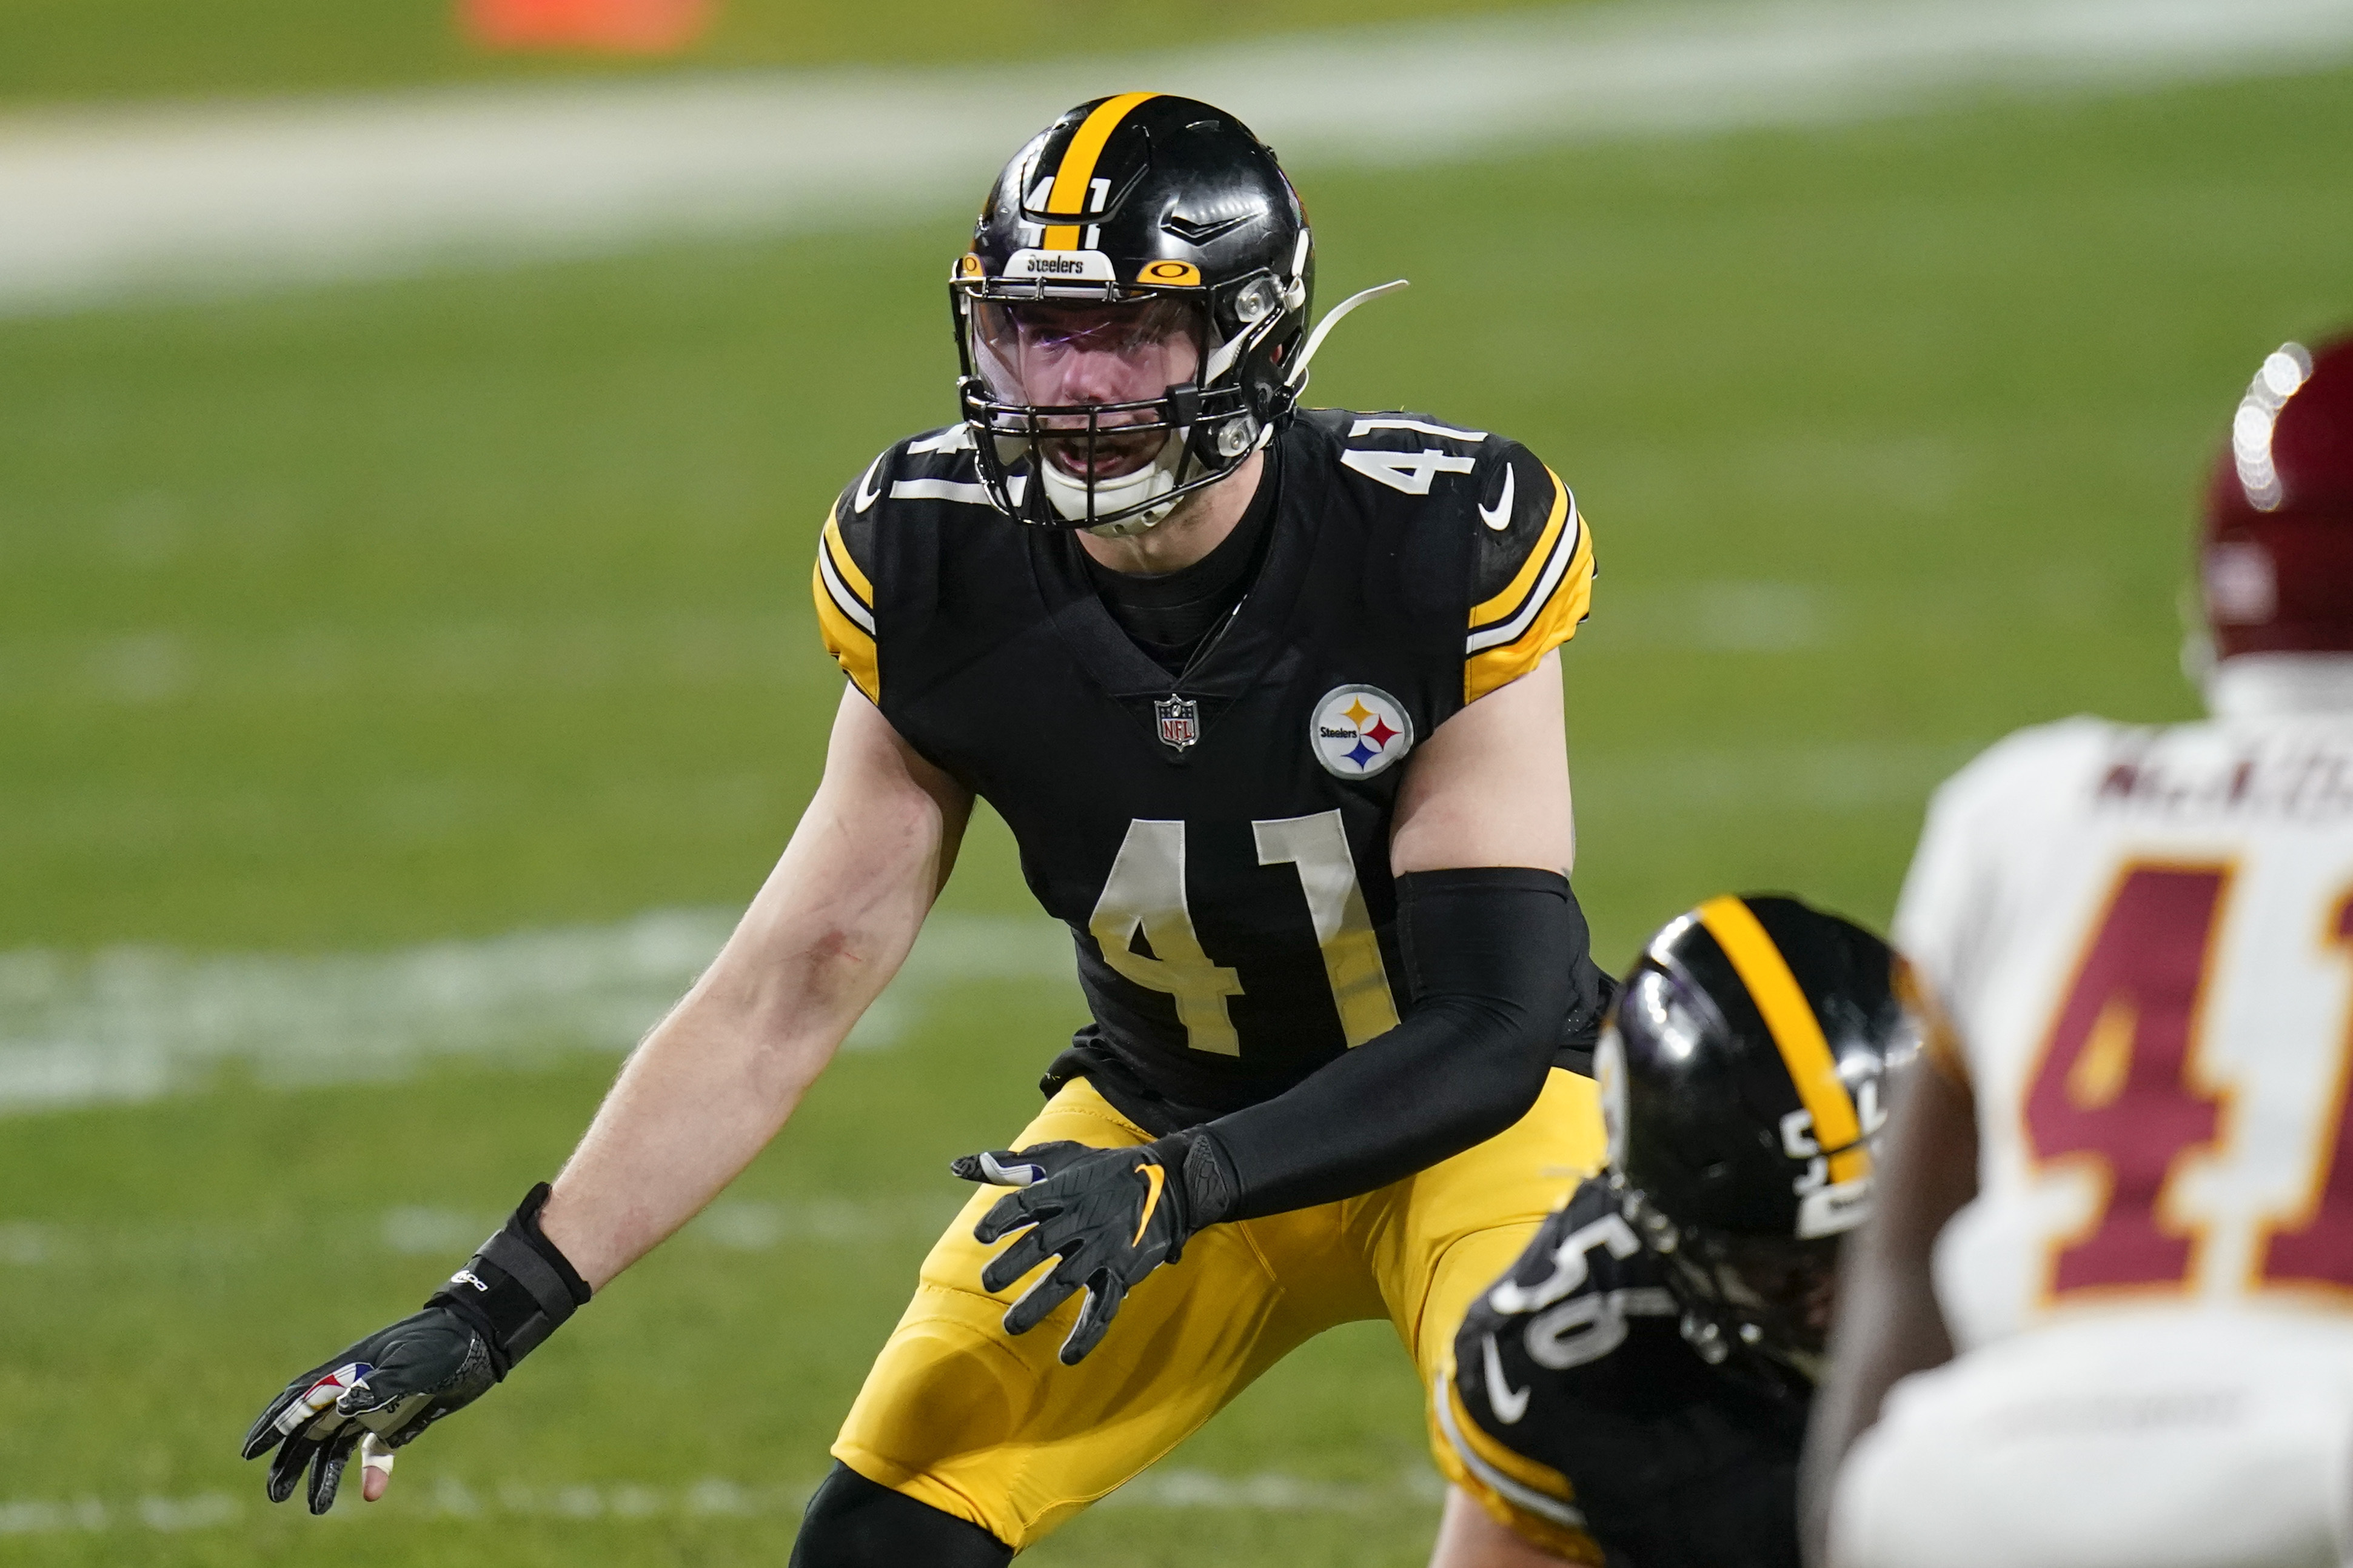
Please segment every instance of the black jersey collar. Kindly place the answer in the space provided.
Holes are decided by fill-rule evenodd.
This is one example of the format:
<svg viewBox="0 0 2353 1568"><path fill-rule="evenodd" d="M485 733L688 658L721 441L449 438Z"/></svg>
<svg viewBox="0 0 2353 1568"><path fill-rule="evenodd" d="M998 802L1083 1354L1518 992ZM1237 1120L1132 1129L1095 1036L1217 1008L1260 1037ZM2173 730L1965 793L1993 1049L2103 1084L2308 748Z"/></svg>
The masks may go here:
<svg viewBox="0 0 2353 1568"><path fill-rule="evenodd" d="M1264 560L1226 628L1212 632L1192 668L1176 680L1122 629L1100 599L1080 542L1065 530L1027 529L1031 570L1056 628L1082 668L1107 695L1120 699L1183 695L1230 701L1250 688L1274 664L1313 551L1315 517L1299 484L1298 420L1288 418L1270 447L1263 485L1275 487Z"/></svg>

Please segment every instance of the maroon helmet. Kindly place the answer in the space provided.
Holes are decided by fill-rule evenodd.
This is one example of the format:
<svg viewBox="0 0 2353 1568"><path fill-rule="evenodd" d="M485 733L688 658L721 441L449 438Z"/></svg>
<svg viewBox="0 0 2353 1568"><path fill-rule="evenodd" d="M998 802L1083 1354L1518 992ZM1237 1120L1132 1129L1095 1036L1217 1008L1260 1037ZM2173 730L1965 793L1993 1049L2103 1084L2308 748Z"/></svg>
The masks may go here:
<svg viewBox="0 0 2353 1568"><path fill-rule="evenodd" d="M2353 336L2312 352L2291 342L2267 357L2244 394L2207 492L2200 566L2205 611L2216 658L2258 653L2353 653Z"/></svg>

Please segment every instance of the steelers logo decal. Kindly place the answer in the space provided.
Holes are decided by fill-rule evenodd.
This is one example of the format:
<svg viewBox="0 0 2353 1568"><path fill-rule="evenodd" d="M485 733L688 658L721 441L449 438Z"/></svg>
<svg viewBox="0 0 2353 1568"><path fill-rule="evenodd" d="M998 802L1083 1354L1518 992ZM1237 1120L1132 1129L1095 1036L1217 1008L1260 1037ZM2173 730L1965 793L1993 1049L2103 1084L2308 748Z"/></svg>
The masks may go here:
<svg viewBox="0 0 2353 1568"><path fill-rule="evenodd" d="M1363 684L1336 687L1318 702L1311 726L1311 744L1317 760L1327 772L1341 778L1361 778L1378 774L1406 757L1413 743L1412 722L1401 702L1383 690Z"/></svg>

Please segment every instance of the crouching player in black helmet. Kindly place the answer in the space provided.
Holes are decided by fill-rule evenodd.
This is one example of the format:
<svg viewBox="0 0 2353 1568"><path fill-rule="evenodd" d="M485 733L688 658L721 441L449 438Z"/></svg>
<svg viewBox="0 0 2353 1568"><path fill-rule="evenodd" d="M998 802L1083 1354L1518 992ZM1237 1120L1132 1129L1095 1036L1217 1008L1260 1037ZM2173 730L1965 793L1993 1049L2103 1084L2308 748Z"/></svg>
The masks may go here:
<svg viewBox="0 0 2353 1568"><path fill-rule="evenodd" d="M1451 1380L1431 1402L1453 1484L1433 1568L1522 1568L1556 1561L1638 1568L1763 1568L1799 1563L1794 1475L1824 1344L1839 1239L1865 1215L1885 1076L1917 1042L1887 945L1865 931L1791 899L1720 897L1675 920L1647 944L1596 1051L1610 1160L1554 1214L1510 1271L1472 1307L1457 1337Z"/></svg>

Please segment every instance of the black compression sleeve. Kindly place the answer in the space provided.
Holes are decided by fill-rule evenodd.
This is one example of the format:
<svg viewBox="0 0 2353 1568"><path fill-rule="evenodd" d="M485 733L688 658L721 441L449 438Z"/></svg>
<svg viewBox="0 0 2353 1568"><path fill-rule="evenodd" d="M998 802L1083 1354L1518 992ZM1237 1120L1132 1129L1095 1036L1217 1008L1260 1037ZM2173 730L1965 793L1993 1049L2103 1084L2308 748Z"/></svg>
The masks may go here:
<svg viewBox="0 0 2353 1568"><path fill-rule="evenodd" d="M1589 984L1588 931L1565 877L1530 868L1468 868L1405 874L1398 879L1399 934L1412 1009L1398 1026L1352 1049L1280 1096L1214 1121L1202 1129L1213 1145L1187 1157L1188 1186L1227 1186L1229 1200L1200 1219L1241 1219L1321 1204L1367 1192L1414 1173L1502 1131L1526 1112L1540 1093L1571 1004ZM1218 1182L1196 1181L1191 1166L1216 1161Z"/></svg>

